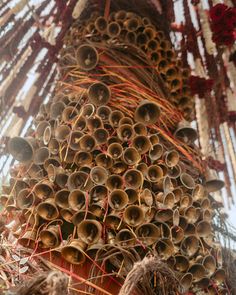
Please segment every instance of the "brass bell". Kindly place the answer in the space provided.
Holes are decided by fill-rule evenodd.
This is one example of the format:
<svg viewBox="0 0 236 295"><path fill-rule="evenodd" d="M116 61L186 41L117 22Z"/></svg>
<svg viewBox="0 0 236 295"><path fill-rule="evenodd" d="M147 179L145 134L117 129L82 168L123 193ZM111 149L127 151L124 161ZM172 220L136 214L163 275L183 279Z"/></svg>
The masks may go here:
<svg viewBox="0 0 236 295"><path fill-rule="evenodd" d="M224 186L224 181L221 180L217 178L216 173L214 170L210 169L209 168L206 172L205 189L206 187L207 192L212 193L210 192L215 192L223 188Z"/></svg>
<svg viewBox="0 0 236 295"><path fill-rule="evenodd" d="M64 141L69 137L71 130L69 126L65 125L59 125L55 130L55 136L56 140L60 141L58 142L62 142Z"/></svg>
<svg viewBox="0 0 236 295"><path fill-rule="evenodd" d="M189 269L188 272L190 272L193 276L193 281L196 282L197 282L204 278L206 270L205 269L203 265L202 264L196 263L197 264L193 264Z"/></svg>
<svg viewBox="0 0 236 295"><path fill-rule="evenodd" d="M147 127L142 123L135 123L133 127L136 134L139 135L145 135L143 136L147 135Z"/></svg>
<svg viewBox="0 0 236 295"><path fill-rule="evenodd" d="M182 191L181 187L177 187L173 189L172 192L174 194L175 198L175 202L178 203L179 203L183 195L183 189Z"/></svg>
<svg viewBox="0 0 236 295"><path fill-rule="evenodd" d="M106 186L102 185L97 185L95 186L91 189L89 194L91 199L91 202L98 202L98 201L106 199L106 198L108 195L108 188Z"/></svg>
<svg viewBox="0 0 236 295"><path fill-rule="evenodd" d="M13 158L20 162L27 162L31 160L32 160L34 153L35 146L36 144L35 139L18 137L14 137L10 139L8 143L8 149L9 153L13 156Z"/></svg>
<svg viewBox="0 0 236 295"><path fill-rule="evenodd" d="M65 107L62 113L62 121L64 121L66 123L71 123L78 115L78 111L75 107L71 106L66 106L68 107Z"/></svg>
<svg viewBox="0 0 236 295"><path fill-rule="evenodd" d="M42 200L45 199L52 198L54 195L54 191L52 185L52 183L45 181L44 182L40 182L37 184L35 186L33 190L34 193L36 197Z"/></svg>
<svg viewBox="0 0 236 295"><path fill-rule="evenodd" d="M113 162L114 164L112 157L110 155L103 153L101 153L97 155L95 159L96 165L99 166L104 167L105 169L109 169L113 166Z"/></svg>
<svg viewBox="0 0 236 295"><path fill-rule="evenodd" d="M128 31L125 36L125 42L132 44L135 44L137 39L137 34L134 32L130 32Z"/></svg>
<svg viewBox="0 0 236 295"><path fill-rule="evenodd" d="M174 256L175 260L175 263L174 268L178 271L182 272L186 272L188 270L189 266L189 261L187 257L179 254L178 254Z"/></svg>
<svg viewBox="0 0 236 295"><path fill-rule="evenodd" d="M140 207L136 205L130 205L125 209L123 217L124 221L129 225L135 227L139 225L144 222L145 218L144 212L141 207Z"/></svg>
<svg viewBox="0 0 236 295"><path fill-rule="evenodd" d="M148 49L152 51L153 52L154 52L158 49L159 45L157 41L153 39L152 39L148 41L147 45Z"/></svg>
<svg viewBox="0 0 236 295"><path fill-rule="evenodd" d="M195 182L193 178L192 178L190 174L184 173L183 172L180 176L180 180L183 185L187 188L190 189L194 189L195 187Z"/></svg>
<svg viewBox="0 0 236 295"><path fill-rule="evenodd" d="M174 250L174 246L170 239L160 239L156 244L155 248L158 254L161 258L166 260L167 259L171 257L174 253L175 249Z"/></svg>
<svg viewBox="0 0 236 295"><path fill-rule="evenodd" d="M77 119L76 117L75 119L72 125L73 125L73 130L79 131L83 131L85 130L87 126L87 122L85 117L81 115L78 115Z"/></svg>
<svg viewBox="0 0 236 295"><path fill-rule="evenodd" d="M135 31L139 28L140 24L140 22L138 18L134 17L133 17L129 19L124 22L124 25L126 29L130 32L134 32Z"/></svg>
<svg viewBox="0 0 236 295"><path fill-rule="evenodd" d="M97 114L102 120L103 121L108 121L110 115L112 111L111 111L110 107L106 106L99 106L97 109Z"/></svg>
<svg viewBox="0 0 236 295"><path fill-rule="evenodd" d="M90 178L89 174L86 174L88 173L81 171L77 171L79 172L75 172L71 173L68 179L68 182L67 182L69 190L77 189L81 189L81 190L85 191L91 188L92 186L92 182Z"/></svg>
<svg viewBox="0 0 236 295"><path fill-rule="evenodd" d="M139 163L136 167L136 169L140 171L143 175L145 177L146 177L148 169L148 167L146 163L143 162Z"/></svg>
<svg viewBox="0 0 236 295"><path fill-rule="evenodd" d="M97 50L93 46L86 44L82 45L77 49L76 57L77 55L77 61L79 66L82 70L89 71L93 69L97 66L99 58L98 55Z"/></svg>
<svg viewBox="0 0 236 295"><path fill-rule="evenodd" d="M26 188L26 189L21 190L17 196L16 197L16 206L21 209L24 209L32 207L35 201L35 196L33 192L29 189ZM9 203L8 198L7 199L6 203L11 204L11 200ZM2 196L1 198L1 203L2 201Z"/></svg>
<svg viewBox="0 0 236 295"><path fill-rule="evenodd" d="M160 139L158 135L158 133L156 134L151 134L149 137L149 139L151 143L153 146L160 143Z"/></svg>
<svg viewBox="0 0 236 295"><path fill-rule="evenodd" d="M117 110L115 110L111 112L109 116L109 121L112 127L117 128L119 125L120 120L124 117L124 115L121 111Z"/></svg>
<svg viewBox="0 0 236 295"><path fill-rule="evenodd" d="M77 151L80 149L80 140L81 138L84 134L80 131L72 131L69 139L69 146L72 150Z"/></svg>
<svg viewBox="0 0 236 295"><path fill-rule="evenodd" d="M97 106L106 105L110 99L111 94L110 89L110 88L103 83L99 82L97 82L91 85L90 86L88 90L88 95L90 102Z"/></svg>
<svg viewBox="0 0 236 295"><path fill-rule="evenodd" d="M185 208L184 213L185 218L187 219L188 223L193 223L193 224L198 220L200 216L200 212L199 208L197 208L193 206L188 206L190 207Z"/></svg>
<svg viewBox="0 0 236 295"><path fill-rule="evenodd" d="M44 131L43 134L43 135L42 139L44 144L47 145L49 144L47 143L49 143L52 136L52 128L51 126L47 126Z"/></svg>
<svg viewBox="0 0 236 295"><path fill-rule="evenodd" d="M192 196L195 201L197 201L203 199L205 197L207 197L207 192L203 185L199 184L196 184L196 185L192 193Z"/></svg>
<svg viewBox="0 0 236 295"><path fill-rule="evenodd" d="M175 226L174 226L171 228L171 232L172 240L174 244L178 244L183 240L184 236L184 231L181 227Z"/></svg>
<svg viewBox="0 0 236 295"><path fill-rule="evenodd" d="M198 236L202 237L206 237L210 235L212 231L211 224L207 221L203 221L205 220L201 221L197 224L196 229Z"/></svg>
<svg viewBox="0 0 236 295"><path fill-rule="evenodd" d="M147 188L144 188L139 197L139 202L146 204L149 208L150 207L153 205L153 195L152 191Z"/></svg>
<svg viewBox="0 0 236 295"><path fill-rule="evenodd" d="M131 170L127 170L124 175L124 181L127 188L130 188L137 189L142 186L143 182L143 176L141 172L135 169L129 169Z"/></svg>
<svg viewBox="0 0 236 295"><path fill-rule="evenodd" d="M47 168L48 177L51 182L55 182L60 188L64 188L68 180L68 176L64 169L61 167L56 167L52 164L50 164Z"/></svg>
<svg viewBox="0 0 236 295"><path fill-rule="evenodd" d="M185 195L184 193L180 200L180 207L181 209L189 207L193 204L193 201L190 195L185 193Z"/></svg>
<svg viewBox="0 0 236 295"><path fill-rule="evenodd" d="M146 26L150 26L151 24L151 22L149 18L147 17L143 17L142 20L143 25Z"/></svg>
<svg viewBox="0 0 236 295"><path fill-rule="evenodd" d="M152 182L158 182L163 176L163 172L161 168L157 165L153 165L149 166L147 173L147 179Z"/></svg>
<svg viewBox="0 0 236 295"><path fill-rule="evenodd" d="M88 219L81 221L81 222L77 227L77 231L78 235L81 239L81 240L87 244L93 244L95 243L101 238L102 228L101 224L97 221L92 219Z"/></svg>
<svg viewBox="0 0 236 295"><path fill-rule="evenodd" d="M94 105L89 103L90 104L85 104L82 109L81 112L82 112L81 115L85 118L87 119L93 116L96 110ZM96 87L94 88L98 90L100 88L96 88ZM93 83L91 86L94 85Z"/></svg>
<svg viewBox="0 0 236 295"><path fill-rule="evenodd" d="M183 141L185 143L190 144L188 143L192 143L198 138L197 131L190 126L190 123L185 120L182 120L178 125L178 127L176 131L175 130L175 135L178 139Z"/></svg>
<svg viewBox="0 0 236 295"><path fill-rule="evenodd" d="M164 208L162 209L158 209L155 216L155 220L159 222L166 222L172 219L173 217L173 210L168 208Z"/></svg>
<svg viewBox="0 0 236 295"><path fill-rule="evenodd" d="M27 229L27 230L24 234L23 236L18 239L18 243L22 246L27 248L34 249L36 245L37 233L37 231L32 229Z"/></svg>
<svg viewBox="0 0 236 295"><path fill-rule="evenodd" d="M190 236L185 237L183 241L181 243L181 247L180 247L182 254L187 256L191 257L196 254L199 249L199 242L198 238L194 235L190 235Z"/></svg>
<svg viewBox="0 0 236 295"><path fill-rule="evenodd" d="M159 52L154 51L154 52L151 53L151 58L150 56L151 61L155 64L153 65L158 65L162 59L161 60L161 56Z"/></svg>
<svg viewBox="0 0 236 295"><path fill-rule="evenodd" d="M124 185L124 182L122 177L118 175L114 174L109 176L106 182L106 185L110 191L114 190L115 189L122 189Z"/></svg>
<svg viewBox="0 0 236 295"><path fill-rule="evenodd" d="M92 168L90 174L91 180L96 184L101 185L105 183L108 177L108 173L106 169L102 167L96 166Z"/></svg>
<svg viewBox="0 0 236 295"><path fill-rule="evenodd" d="M45 201L40 203L37 208L37 214L45 220L46 220L50 221L55 219L58 218L59 214L59 212L55 202L54 199L50 198L46 200Z"/></svg>
<svg viewBox="0 0 236 295"><path fill-rule="evenodd" d="M108 198L108 202L110 207L115 210L120 210L124 209L127 205L129 200L128 201L128 196L125 191L124 191L120 189L116 189L112 191Z"/></svg>
<svg viewBox="0 0 236 295"><path fill-rule="evenodd" d="M50 157L50 153L48 148L46 147L41 147L35 151L33 158L33 160L36 165L40 165L44 164L45 161Z"/></svg>
<svg viewBox="0 0 236 295"><path fill-rule="evenodd" d="M59 231L58 226L49 226L48 228L44 229L41 231L39 236L42 242L44 247L49 248L53 248L59 246L60 242L59 237Z"/></svg>
<svg viewBox="0 0 236 295"><path fill-rule="evenodd" d="M215 273L216 269L216 262L215 258L212 255L208 255L204 257L202 261L202 265L203 265L206 271L207 275L208 276L210 277Z"/></svg>
<svg viewBox="0 0 236 295"><path fill-rule="evenodd" d="M103 128L99 128L95 130L94 135L95 139L98 144L104 144L106 143L109 136L109 134L107 130Z"/></svg>
<svg viewBox="0 0 236 295"><path fill-rule="evenodd" d="M179 277L179 282L183 293L186 293L190 288L192 286L193 276L191 273L187 273L183 274L181 273Z"/></svg>
<svg viewBox="0 0 236 295"><path fill-rule="evenodd" d="M116 162L115 162L111 168L111 172L116 174L120 174L124 172L128 169L128 167L124 162L118 161Z"/></svg>
<svg viewBox="0 0 236 295"><path fill-rule="evenodd" d="M106 32L107 26L107 20L103 17L101 16L97 18L94 24L96 29L97 29L98 32L102 33Z"/></svg>
<svg viewBox="0 0 236 295"><path fill-rule="evenodd" d="M113 143L109 145L107 151L110 156L114 159L116 160L120 158L121 157L123 152L123 148L121 144L117 143Z"/></svg>
<svg viewBox="0 0 236 295"><path fill-rule="evenodd" d="M119 126L117 130L117 134L119 139L123 142L130 141L134 135L134 130L132 126L128 124L124 124L124 125Z"/></svg>
<svg viewBox="0 0 236 295"><path fill-rule="evenodd" d="M131 204L135 203L138 199L138 192L136 190L129 188L130 189L126 189L125 191L128 196L129 202L127 203Z"/></svg>
<svg viewBox="0 0 236 295"><path fill-rule="evenodd" d="M52 103L50 107L50 116L52 119L56 119L60 117L61 117L63 111L66 106L62 101L58 101L53 103Z"/></svg>
<svg viewBox="0 0 236 295"><path fill-rule="evenodd" d="M173 150L168 152L165 155L165 162L167 166L171 168L177 165L179 161L179 153L177 151Z"/></svg>
<svg viewBox="0 0 236 295"><path fill-rule="evenodd" d="M105 215L105 209L106 205L104 201L105 200L99 200L99 201L90 205L89 209L92 214L96 217L100 219Z"/></svg>
<svg viewBox="0 0 236 295"><path fill-rule="evenodd" d="M205 277L203 277L203 278L196 282L195 283L197 288L200 289L204 289L208 288L208 287L210 284L211 280L209 278ZM208 294L210 294L209 292Z"/></svg>
<svg viewBox="0 0 236 295"><path fill-rule="evenodd" d="M145 100L140 103L140 104L137 108L134 115L137 122L140 122L146 125L153 124L155 124L157 121L160 115L160 110L159 106L155 103L150 101Z"/></svg>
<svg viewBox="0 0 236 295"><path fill-rule="evenodd" d="M132 166L138 163L141 159L140 155L137 150L133 147L128 147L130 148L126 148L123 153L123 160L127 165Z"/></svg>
<svg viewBox="0 0 236 295"><path fill-rule="evenodd" d="M196 235L196 228L195 224L190 223L186 223L188 224L185 227L184 232L186 237L189 236ZM181 227L185 225L183 224L184 222L182 216L180 219L180 225ZM185 217L185 221L187 222L187 220Z"/></svg>
<svg viewBox="0 0 236 295"><path fill-rule="evenodd" d="M149 139L144 135L138 135L134 137L132 141L132 145L141 155L147 153L151 147L151 144Z"/></svg>
<svg viewBox="0 0 236 295"><path fill-rule="evenodd" d="M114 230L118 230L120 227L122 223L122 220L118 213L114 212L112 212L106 216L105 222L106 226Z"/></svg>
<svg viewBox="0 0 236 295"><path fill-rule="evenodd" d="M40 140L44 139L43 138L43 135L45 131L46 128L49 127L50 127L50 123L46 121L42 121L40 122L39 122L36 128L35 133L35 137Z"/></svg>
<svg viewBox="0 0 236 295"><path fill-rule="evenodd" d="M78 166L80 167L82 166L89 165L91 164L93 159L91 153L84 151L81 151L77 152L74 159L74 163Z"/></svg>
<svg viewBox="0 0 236 295"><path fill-rule="evenodd" d="M88 134L84 135L80 138L80 148L82 151L91 152L94 150L97 144L95 138L92 136Z"/></svg>
<svg viewBox="0 0 236 295"><path fill-rule="evenodd" d="M134 126L133 125L133 120L129 117L123 117L119 122L119 126L122 125L126 124Z"/></svg>
<svg viewBox="0 0 236 295"><path fill-rule="evenodd" d="M160 159L163 153L163 146L160 144L156 144L154 145L150 148L149 155L149 156L152 161L156 161L156 160Z"/></svg>
<svg viewBox="0 0 236 295"><path fill-rule="evenodd" d="M63 246L61 250L61 254L64 259L68 262L72 264L78 265L84 263L86 259L84 252L86 250L87 244L80 240L72 240L72 241L68 243L68 245Z"/></svg>
<svg viewBox="0 0 236 295"><path fill-rule="evenodd" d="M97 243L89 246L88 247L86 251L86 252L90 257L91 258L97 260L95 259L99 256L97 255L101 255L107 250L103 249L104 247L104 242L101 238Z"/></svg>
<svg viewBox="0 0 236 295"><path fill-rule="evenodd" d="M155 243L161 236L160 230L155 224L151 223L145 223L141 225L136 229L135 233L137 236L138 240L140 240L143 244L147 245L151 245Z"/></svg>
<svg viewBox="0 0 236 295"><path fill-rule="evenodd" d="M89 196L86 197L85 193L77 188L69 193L68 200L69 207L74 210L77 211L84 209L87 203L87 207L89 204Z"/></svg>
<svg viewBox="0 0 236 295"><path fill-rule="evenodd" d="M50 154L55 155L57 155L60 147L60 145L56 138L51 138L48 144L48 148L50 152Z"/></svg>
<svg viewBox="0 0 236 295"><path fill-rule="evenodd" d="M113 38L119 36L121 31L121 28L118 22L111 22L108 24L107 31L108 36L109 36Z"/></svg>
<svg viewBox="0 0 236 295"><path fill-rule="evenodd" d="M127 229L123 229L119 231L116 236L116 242L122 246L123 247L127 246L131 246L135 244L135 238L134 234L129 230Z"/></svg>
<svg viewBox="0 0 236 295"><path fill-rule="evenodd" d="M81 210L75 213L74 214L72 218L72 223L76 226L80 224L83 220L88 219L96 219L96 216L91 212L87 210Z"/></svg>

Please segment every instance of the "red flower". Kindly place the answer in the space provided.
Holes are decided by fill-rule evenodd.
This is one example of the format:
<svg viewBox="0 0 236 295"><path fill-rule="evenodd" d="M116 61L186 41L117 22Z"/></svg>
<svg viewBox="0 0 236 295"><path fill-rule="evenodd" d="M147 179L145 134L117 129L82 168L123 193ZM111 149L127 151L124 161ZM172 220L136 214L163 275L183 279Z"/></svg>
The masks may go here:
<svg viewBox="0 0 236 295"><path fill-rule="evenodd" d="M189 81L191 92L192 95L198 94L200 98L205 96L204 95L208 92L212 91L213 81L212 79L208 79L202 78L198 76L190 76Z"/></svg>
<svg viewBox="0 0 236 295"><path fill-rule="evenodd" d="M211 18L213 22L218 22L225 14L228 8L228 6L224 4L218 4L216 5L210 9L209 14L210 14L210 18Z"/></svg>
<svg viewBox="0 0 236 295"><path fill-rule="evenodd" d="M221 34L215 35L213 35L213 40L216 44L229 46L233 44L235 40L235 35L233 31L226 31Z"/></svg>
<svg viewBox="0 0 236 295"><path fill-rule="evenodd" d="M226 26L226 24L223 19L219 22L216 22L212 23L211 28L214 34L219 34L224 33Z"/></svg>
<svg viewBox="0 0 236 295"><path fill-rule="evenodd" d="M227 13L224 18L224 21L226 25L227 30L230 30L235 28L236 24L236 8L230 8L227 12Z"/></svg>

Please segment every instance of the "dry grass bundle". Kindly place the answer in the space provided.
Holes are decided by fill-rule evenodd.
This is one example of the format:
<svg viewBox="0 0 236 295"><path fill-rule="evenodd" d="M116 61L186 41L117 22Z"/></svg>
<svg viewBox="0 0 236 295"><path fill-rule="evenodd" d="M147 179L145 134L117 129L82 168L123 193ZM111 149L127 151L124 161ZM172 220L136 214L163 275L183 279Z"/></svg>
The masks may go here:
<svg viewBox="0 0 236 295"><path fill-rule="evenodd" d="M17 288L14 290L13 294L20 295L56 295L61 294L65 295L68 294L68 286L69 280L67 276L62 273L58 271L51 271L49 272L45 272L38 275L21 285Z"/></svg>
<svg viewBox="0 0 236 295"><path fill-rule="evenodd" d="M158 257L153 256L151 257L146 257L141 261L134 264L133 269L129 272L123 285L118 295L131 295L133 290L139 285L137 284L141 284L144 277L150 274L156 276L155 280L156 284L154 286L155 288L151 291L150 295L153 294L167 294L171 294L175 291L178 292L178 283L174 273L167 265L167 264L162 262ZM155 292L158 290L158 293Z"/></svg>

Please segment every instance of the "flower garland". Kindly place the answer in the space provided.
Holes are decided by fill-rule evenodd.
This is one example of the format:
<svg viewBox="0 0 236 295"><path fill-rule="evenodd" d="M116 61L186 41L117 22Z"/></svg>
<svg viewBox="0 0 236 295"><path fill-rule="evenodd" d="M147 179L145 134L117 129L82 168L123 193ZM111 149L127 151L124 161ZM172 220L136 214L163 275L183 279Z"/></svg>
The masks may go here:
<svg viewBox="0 0 236 295"><path fill-rule="evenodd" d="M218 45L232 46L234 42L236 39L236 8L232 7L228 7L227 5L220 3L211 8L209 12L209 16L211 21L211 26L213 34L212 40Z"/></svg>

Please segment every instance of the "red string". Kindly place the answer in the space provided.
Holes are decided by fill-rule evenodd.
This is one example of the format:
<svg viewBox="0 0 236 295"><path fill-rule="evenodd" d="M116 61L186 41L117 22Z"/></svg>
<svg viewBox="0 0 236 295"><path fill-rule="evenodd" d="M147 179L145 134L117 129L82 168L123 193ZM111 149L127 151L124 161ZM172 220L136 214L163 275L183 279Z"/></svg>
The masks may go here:
<svg viewBox="0 0 236 295"><path fill-rule="evenodd" d="M104 15L105 19L108 19L108 17L110 13L110 8L111 0L106 0L105 8Z"/></svg>

